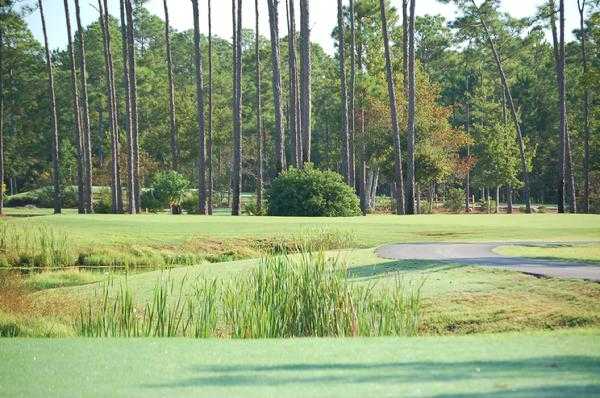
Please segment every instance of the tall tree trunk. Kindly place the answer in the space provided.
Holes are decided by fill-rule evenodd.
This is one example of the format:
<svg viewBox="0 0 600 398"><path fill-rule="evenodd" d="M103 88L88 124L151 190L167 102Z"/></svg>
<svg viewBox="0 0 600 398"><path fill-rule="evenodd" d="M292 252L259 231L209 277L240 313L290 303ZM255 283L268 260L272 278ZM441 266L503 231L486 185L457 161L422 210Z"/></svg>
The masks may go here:
<svg viewBox="0 0 600 398"><path fill-rule="evenodd" d="M59 215L62 211L62 198L60 182L59 151L58 122L54 84L52 61L48 41L46 24L42 0L38 0L38 4L41 18L44 40L45 46L46 64L48 76L49 88L49 96L50 110L52 117L52 145L51 149L52 165L52 173L54 192L54 213Z"/></svg>
<svg viewBox="0 0 600 398"><path fill-rule="evenodd" d="M78 214L85 214L85 198L83 182L85 173L84 169L81 124L81 114L79 104L79 96L77 82L76 69L71 26L68 0L64 0L64 7L65 11L68 40L68 49L70 66L71 88L73 103L75 144L77 148L77 176L78 198ZM2 196L0 193L0 201Z"/></svg>
<svg viewBox="0 0 600 398"><path fill-rule="evenodd" d="M497 50L490 31L481 13L474 0L470 0L477 11L480 21L485 32L488 43L492 51L493 55L504 89L506 92L509 105L518 140L519 146L521 165L524 183L524 192L523 196L526 206L526 212L531 213L530 183L525 150L525 145L520 124L508 82Z"/></svg>
<svg viewBox="0 0 600 398"><path fill-rule="evenodd" d="M207 143L207 208L209 216L213 214L213 189L214 185L213 178L213 143L212 136L213 124L212 119L213 115L212 80L212 69L213 71L212 62L212 5L211 0L208 0L208 120Z"/></svg>
<svg viewBox="0 0 600 398"><path fill-rule="evenodd" d="M500 186L498 186L496 187L495 198L496 203L495 206L495 213L498 214L499 214L500 204Z"/></svg>
<svg viewBox="0 0 600 398"><path fill-rule="evenodd" d="M356 159L355 136L356 125L355 104L356 76L356 40L355 17L355 11L354 0L350 0L349 8L350 16L350 44L349 48L350 54L350 70L349 105L349 165L350 185L356 189L356 168L355 163Z"/></svg>
<svg viewBox="0 0 600 398"><path fill-rule="evenodd" d="M560 83L562 95L561 96L561 114L562 118L561 128L563 132L565 148L565 154L566 176L569 190L570 202L570 213L577 213L577 204L573 165L571 155L570 134L568 130L567 114L566 95L567 88L566 83L566 65L565 42L565 11L564 0L560 0L560 66L561 72Z"/></svg>
<svg viewBox="0 0 600 398"><path fill-rule="evenodd" d="M361 212L365 217L368 213L368 201L367 196L366 173L367 164L366 161L366 146L364 140L361 146L358 166L357 181L359 197L360 201ZM362 138L364 139L366 133L365 124L366 124L365 117L365 113L364 109L360 109L360 133Z"/></svg>
<svg viewBox="0 0 600 398"><path fill-rule="evenodd" d="M571 211L576 213L576 204L575 187L571 157L570 139L568 130L566 102L566 83L564 49L564 19L563 2L561 0L559 13L561 14L560 29L560 34L557 33L554 0L550 0L550 23L552 32L553 44L553 49L555 64L555 71L559 96L559 113L560 117L559 136L559 170L558 193L558 212L563 214L566 210L566 197L568 192L570 197Z"/></svg>
<svg viewBox="0 0 600 398"><path fill-rule="evenodd" d="M584 166L583 164L584 182L583 210L586 214L590 212L590 139L590 114L591 92L588 84L584 84L583 118L584 146ZM589 74L589 69L587 53L587 41L588 31L585 26L585 14L586 0L577 0L580 19L580 31L582 66L582 74L585 82Z"/></svg>
<svg viewBox="0 0 600 398"><path fill-rule="evenodd" d="M357 191L359 195L361 211L363 215L367 216L369 207L368 203L367 182L367 168L366 133L366 114L363 106L363 102L359 100L360 128L360 136L362 140L359 153L357 177ZM363 46L359 43L356 47L357 63L357 67L361 78L363 75ZM358 21L357 28L359 35L362 31L361 24L362 22L360 18Z"/></svg>
<svg viewBox="0 0 600 398"><path fill-rule="evenodd" d="M131 92L129 72L129 48L127 38L127 31L125 11L125 0L120 0L120 14L122 47L123 69L123 82L125 97L125 106L126 110L125 121L126 132L127 152L127 186L128 212L134 215L137 211L136 201L134 189L135 185L134 178L134 155L132 129L131 98Z"/></svg>
<svg viewBox="0 0 600 398"><path fill-rule="evenodd" d="M409 55L408 24L409 15L408 10L408 4L409 0L402 0L402 14L403 46L403 68L402 70L404 95L408 98L409 94L408 62Z"/></svg>
<svg viewBox="0 0 600 398"><path fill-rule="evenodd" d="M375 209L376 203L377 194L379 181L380 171L379 167L376 167L374 173L373 181L371 189L370 198L370 208Z"/></svg>
<svg viewBox="0 0 600 398"><path fill-rule="evenodd" d="M4 50L4 32L3 27L0 26L0 215L3 215L4 210L4 173L5 175L4 166Z"/></svg>
<svg viewBox="0 0 600 398"><path fill-rule="evenodd" d="M510 187L507 187L507 213L509 214L513 214L513 190L512 186L508 186Z"/></svg>
<svg viewBox="0 0 600 398"><path fill-rule="evenodd" d="M105 166L104 165L104 150L103 146L104 140L104 120L103 109L100 105L97 110L98 114L98 119L97 136L98 144L99 142L97 155L98 157L98 161L101 167Z"/></svg>
<svg viewBox="0 0 600 398"><path fill-rule="evenodd" d="M560 117L559 134L559 146L558 169L558 184L557 189L558 197L558 201L557 205L559 213L564 213L566 206L566 199L565 195L566 187L565 177L566 169L566 164L565 160L566 156L565 147L565 129L563 129L563 124L566 128L566 119L563 113L564 101L564 94L561 73L561 59L560 48L556 23L556 6L554 0L550 0L550 21L552 33L556 80L559 96L559 113Z"/></svg>
<svg viewBox="0 0 600 398"><path fill-rule="evenodd" d="M131 98L131 122L133 154L134 193L137 210L139 212L141 208L141 204L140 197L141 191L139 173L139 162L140 158L139 153L138 111L137 88L137 80L136 61L134 35L134 25L132 4L131 0L125 0L125 4L127 23L127 39L129 52L128 53L129 79Z"/></svg>
<svg viewBox="0 0 600 398"><path fill-rule="evenodd" d="M261 72L259 20L259 9L258 0L255 0L255 51L256 73L256 109L257 113L256 120L257 147L258 149L256 171L256 199L257 213L262 215L263 193L263 187L264 183L263 178L263 153L264 141L262 119L261 77Z"/></svg>
<svg viewBox="0 0 600 398"><path fill-rule="evenodd" d="M466 86L466 92L465 109L466 113L465 128L466 134L469 135L470 133L471 116L470 111L470 78L467 73ZM470 179L471 175L470 169L466 171L465 184L465 192L466 196L465 207L465 211L467 214L471 213L470 197L471 195L470 186L471 184ZM470 160L470 145L467 145L467 160Z"/></svg>
<svg viewBox="0 0 600 398"><path fill-rule="evenodd" d="M395 154L395 181L397 194L396 197L396 214L405 214L404 189L401 151L400 140L400 135L394 79L392 69L387 20L385 4L385 0L380 0L380 7L382 27L382 31L384 43L384 50L389 101L393 137Z"/></svg>
<svg viewBox="0 0 600 398"><path fill-rule="evenodd" d="M415 0L410 0L410 11L408 27L408 40L409 44L408 61L408 112L407 135L407 159L406 194L406 214L416 214L415 207L415 117L416 95L415 58Z"/></svg>
<svg viewBox="0 0 600 398"><path fill-rule="evenodd" d="M170 33L169 20L169 15L167 3L167 0L163 0L163 4L165 17L165 32L166 54L168 73L169 97L169 116L171 137L170 138L172 161L172 166L173 170L178 170L179 160L179 151L177 133L177 127L175 109L175 88L173 76L173 68Z"/></svg>
<svg viewBox="0 0 600 398"><path fill-rule="evenodd" d="M203 79L202 56L200 36L199 9L198 0L192 0L194 24L194 47L195 57L196 79L196 89L197 93L196 98L196 106L198 126L199 130L198 134L199 146L198 175L199 213L203 215L207 215L206 186L206 149L205 126L204 99L204 84Z"/></svg>
<svg viewBox="0 0 600 398"><path fill-rule="evenodd" d="M338 34L339 67L339 71L341 98L341 115L342 119L341 134L341 151L342 173L347 184L351 185L349 153L349 134L348 111L347 85L346 80L345 53L345 33L343 18L342 0L337 0Z"/></svg>
<svg viewBox="0 0 600 398"><path fill-rule="evenodd" d="M285 140L283 128L283 120L282 103L281 99L282 95L280 62L278 8L279 0L267 0L268 5L270 32L272 66L273 70L273 91L275 119L275 160L277 173L281 173L285 168L285 161L284 152Z"/></svg>
<svg viewBox="0 0 600 398"><path fill-rule="evenodd" d="M88 214L93 212L93 194L92 190L93 186L92 180L93 176L92 151L91 146L91 130L89 112L89 106L87 82L87 72L85 46L80 9L79 0L75 0L76 17L78 32L79 47L78 48L79 68L81 83L81 108L82 112L81 117L82 136L83 158L85 174L84 180L85 210Z"/></svg>
<svg viewBox="0 0 600 398"><path fill-rule="evenodd" d="M298 97L296 52L295 35L295 11L294 0L286 0L288 36L288 55L289 77L289 133L292 143L292 149L293 165L299 169L302 160L301 151L301 146L300 133L297 128L298 126L298 115L297 111Z"/></svg>
<svg viewBox="0 0 600 398"><path fill-rule="evenodd" d="M301 107L300 115L302 122L301 124L302 128L303 163L311 162L311 143L312 139L311 126L311 101L312 97L311 86L311 72L310 29L310 19L309 0L300 0L300 45L301 67L300 89Z"/></svg>
<svg viewBox="0 0 600 398"><path fill-rule="evenodd" d="M242 72L242 0L233 0L234 19L236 19L235 13L237 15L237 19L234 25L234 51L235 79L234 83L235 87L234 116L233 142L234 146L233 151L233 161L232 186L233 190L232 211L232 215L237 216L241 214L242 163L242 86L241 86Z"/></svg>
<svg viewBox="0 0 600 398"><path fill-rule="evenodd" d="M98 5L100 16L100 23L102 31L105 66L106 83L107 87L107 106L109 115L111 147L111 191L112 213L119 213L121 210L120 196L119 171L118 131L118 126L116 114L116 103L114 87L114 76L111 52L111 41L107 15L104 10L106 5L103 6L102 1L98 0Z"/></svg>

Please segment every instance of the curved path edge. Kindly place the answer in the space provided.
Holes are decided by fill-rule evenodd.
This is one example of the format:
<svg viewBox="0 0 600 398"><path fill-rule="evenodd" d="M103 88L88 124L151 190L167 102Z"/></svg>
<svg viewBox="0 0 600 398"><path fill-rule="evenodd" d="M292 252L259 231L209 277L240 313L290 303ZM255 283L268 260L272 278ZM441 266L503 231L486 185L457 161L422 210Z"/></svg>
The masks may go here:
<svg viewBox="0 0 600 398"><path fill-rule="evenodd" d="M471 265L507 269L525 273L530 275L571 279L581 279L600 282L600 266L581 263L529 258L504 256L494 252L497 247L508 245L522 244L525 242L511 242L497 243L415 243L383 245L374 251L379 257L396 260L413 260L436 261L457 264ZM543 245L546 242L535 242Z"/></svg>

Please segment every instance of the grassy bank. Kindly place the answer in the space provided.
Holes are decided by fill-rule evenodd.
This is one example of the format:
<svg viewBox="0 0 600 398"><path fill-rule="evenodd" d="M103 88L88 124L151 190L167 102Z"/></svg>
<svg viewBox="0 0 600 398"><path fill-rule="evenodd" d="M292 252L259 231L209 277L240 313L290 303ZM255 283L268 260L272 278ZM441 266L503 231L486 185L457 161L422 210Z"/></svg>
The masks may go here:
<svg viewBox="0 0 600 398"><path fill-rule="evenodd" d="M582 281L547 278L538 278L516 272L468 266L419 261L391 261L378 258L371 249L327 253L348 265L347 277L350 284L362 289L367 288L380 293L395 287L399 279L404 286L420 287L421 315L418 333L436 335L555 329L574 327L600 327L600 284ZM114 275L110 296L115 297L120 293L120 286L126 284L140 307L152 304L156 288L167 275L173 285L186 287L185 295L193 294L193 282L200 280L215 280L224 285L235 285L236 280L243 279L259 268L261 260L243 260L216 264L209 264L173 269L167 272L157 271L128 275ZM100 297L104 286L96 284L85 285L41 291L28 296L41 306L47 302L54 307L63 300L72 301L85 305L91 298ZM69 335L75 335L74 323L79 313L70 310L63 315L64 323L71 326Z"/></svg>

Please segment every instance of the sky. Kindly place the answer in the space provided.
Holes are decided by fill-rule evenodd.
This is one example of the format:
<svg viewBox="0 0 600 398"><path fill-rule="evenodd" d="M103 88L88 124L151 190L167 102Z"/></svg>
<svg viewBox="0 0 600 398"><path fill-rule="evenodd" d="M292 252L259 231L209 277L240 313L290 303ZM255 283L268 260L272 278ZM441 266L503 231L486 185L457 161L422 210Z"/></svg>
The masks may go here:
<svg viewBox="0 0 600 398"><path fill-rule="evenodd" d="M336 0L312 0L310 4L311 10L311 40L318 43L329 53L333 53L334 43L331 33L337 22L336 16L337 8ZM63 0L44 0L44 10L46 14L50 47L54 49L66 47L67 39ZM231 0L212 0L213 16L213 33L223 38L231 37L232 22L231 13ZM192 5L190 0L168 0L171 25L179 31L193 28ZM502 11L510 13L513 17L524 17L534 15L538 6L546 0L501 0ZM435 0L416 0L416 15L441 14L449 21L456 17L456 8L452 5L444 5ZM571 32L578 27L578 14L576 0L566 0L566 14L567 32ZM97 18L96 4L98 0L80 0L83 24L87 25ZM243 28L254 29L255 20L253 0L243 0ZM37 11L26 18L28 23L36 38L42 43L43 38L39 14ZM268 37L268 17L266 0L259 0L261 32ZM147 5L150 12L164 19L163 0L150 0ZM201 31L207 33L206 0L200 0ZM285 1L281 0L280 27L282 37L286 34L285 11ZM119 18L119 0L108 0L111 14ZM73 0L69 0L70 4L72 23L75 27ZM399 8L402 0L392 0L393 5ZM574 39L570 33L567 39ZM37 1L27 0L32 4Z"/></svg>

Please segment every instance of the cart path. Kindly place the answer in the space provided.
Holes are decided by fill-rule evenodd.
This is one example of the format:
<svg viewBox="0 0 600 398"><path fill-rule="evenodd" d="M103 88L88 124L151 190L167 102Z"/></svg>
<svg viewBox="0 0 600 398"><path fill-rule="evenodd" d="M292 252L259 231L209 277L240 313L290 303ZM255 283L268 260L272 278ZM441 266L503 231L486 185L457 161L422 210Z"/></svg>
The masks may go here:
<svg viewBox="0 0 600 398"><path fill-rule="evenodd" d="M600 282L600 266L582 263L528 258L503 256L492 251L497 247L516 244L524 242L507 242L505 243L437 243L395 244L382 246L376 250L376 254L383 258L398 260L435 260L459 264L474 265L507 269L538 276L588 280Z"/></svg>

